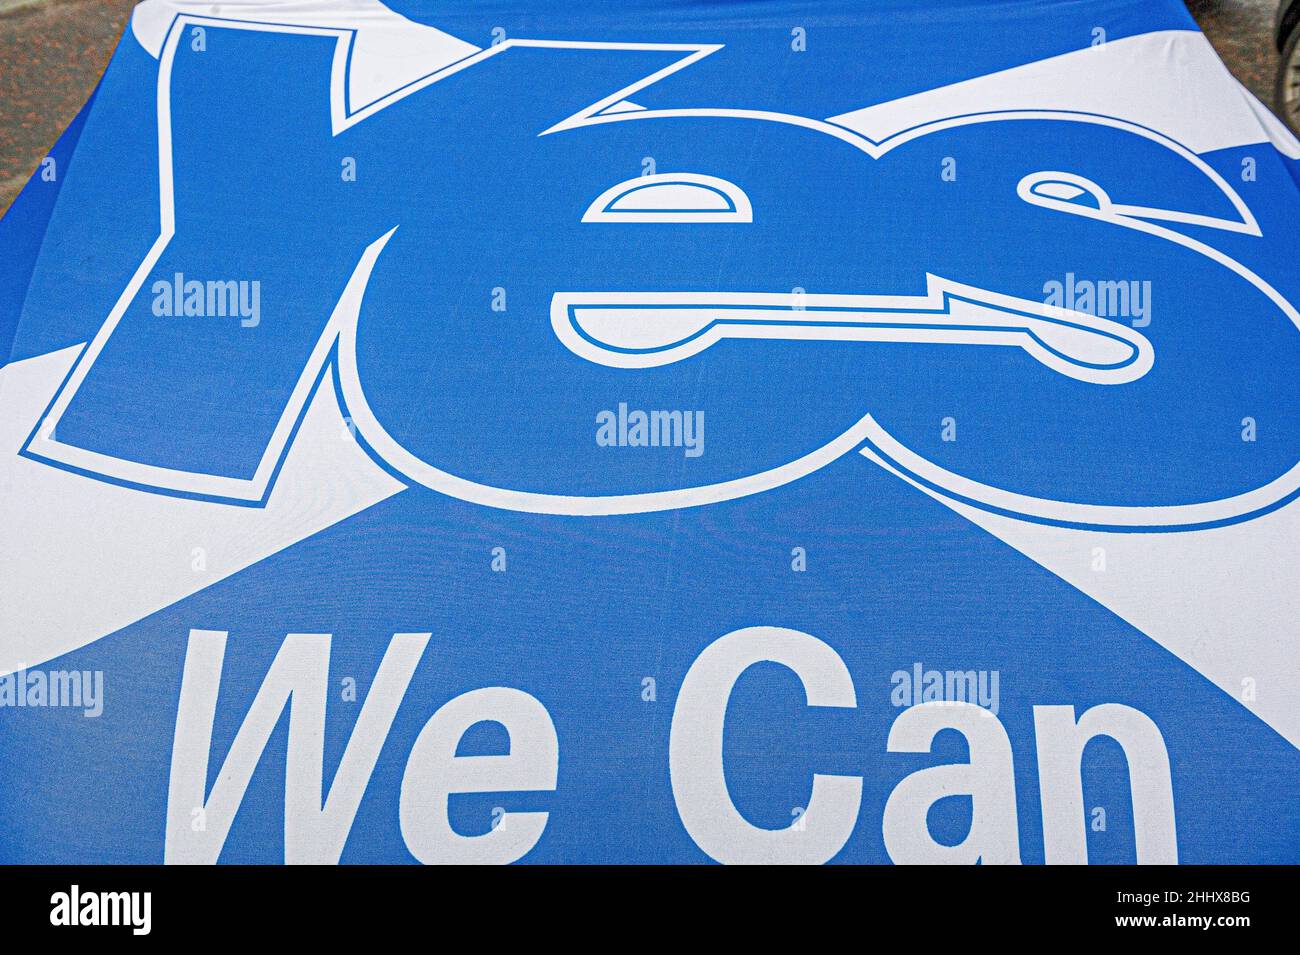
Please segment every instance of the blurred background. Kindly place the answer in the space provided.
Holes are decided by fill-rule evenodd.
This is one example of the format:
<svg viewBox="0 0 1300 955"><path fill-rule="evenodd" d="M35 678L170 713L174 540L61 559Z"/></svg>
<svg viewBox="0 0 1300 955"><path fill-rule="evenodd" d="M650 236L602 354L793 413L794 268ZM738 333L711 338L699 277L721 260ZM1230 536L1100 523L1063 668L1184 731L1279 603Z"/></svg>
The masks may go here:
<svg viewBox="0 0 1300 955"><path fill-rule="evenodd" d="M0 212L7 208L53 142L89 96L123 30L135 0L0 0ZM1233 73L1261 100L1280 113L1275 97L1278 85L1279 56L1274 36L1279 0L1186 0L1189 9ZM1291 72L1300 84L1300 66ZM1300 0L1295 0L1295 12L1300 15Z"/></svg>

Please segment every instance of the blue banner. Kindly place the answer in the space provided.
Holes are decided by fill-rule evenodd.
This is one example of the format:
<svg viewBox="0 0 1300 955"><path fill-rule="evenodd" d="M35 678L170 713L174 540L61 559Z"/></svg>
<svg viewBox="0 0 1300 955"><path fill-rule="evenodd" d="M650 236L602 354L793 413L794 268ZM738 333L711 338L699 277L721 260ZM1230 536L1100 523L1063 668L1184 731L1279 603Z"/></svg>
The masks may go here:
<svg viewBox="0 0 1300 955"><path fill-rule="evenodd" d="M139 5L97 91L0 225L0 821L0 862L1209 863L1300 862L1300 586L1300 229L1300 143L1232 78L1176 0L753 3L485 4L149 0Z"/></svg>

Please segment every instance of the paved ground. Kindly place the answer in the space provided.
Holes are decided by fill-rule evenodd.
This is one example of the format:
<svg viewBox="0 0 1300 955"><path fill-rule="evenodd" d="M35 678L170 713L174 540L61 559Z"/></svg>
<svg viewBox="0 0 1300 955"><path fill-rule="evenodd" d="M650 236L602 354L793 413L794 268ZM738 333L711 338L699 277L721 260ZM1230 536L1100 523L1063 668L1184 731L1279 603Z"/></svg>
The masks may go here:
<svg viewBox="0 0 1300 955"><path fill-rule="evenodd" d="M1186 0L1187 6L1215 47L1219 54L1239 80L1264 102L1271 107L1278 59L1272 36L1274 18L1279 0Z"/></svg>
<svg viewBox="0 0 1300 955"><path fill-rule="evenodd" d="M133 0L0 0L0 211L5 210L47 150L92 91L126 23ZM1270 34L1276 0L1187 0L1188 6L1231 69L1262 100L1270 103L1277 57Z"/></svg>
<svg viewBox="0 0 1300 955"><path fill-rule="evenodd" d="M134 0L0 0L0 210L6 209L55 140L90 95L122 33Z"/></svg>

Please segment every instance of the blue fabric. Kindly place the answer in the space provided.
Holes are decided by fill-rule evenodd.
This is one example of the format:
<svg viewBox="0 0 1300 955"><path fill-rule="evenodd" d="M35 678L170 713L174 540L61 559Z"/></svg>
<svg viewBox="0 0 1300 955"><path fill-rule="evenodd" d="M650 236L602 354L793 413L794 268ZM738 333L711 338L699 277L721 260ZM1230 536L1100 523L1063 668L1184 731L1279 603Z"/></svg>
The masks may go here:
<svg viewBox="0 0 1300 955"><path fill-rule="evenodd" d="M515 861L544 863L754 861L1295 862L1300 851L1300 757L1261 659L1298 660L1250 622L1284 607L1300 556L1273 528L1293 514L1300 420L1296 160L1267 135L1199 150L1167 130L1072 107L1020 117L1008 106L869 135L842 114L1022 66L1155 35L1196 36L1179 2L1017 2L474 4L391 2L406 37L420 23L449 36L436 83L410 76L375 108L360 95L374 22L278 24L175 11L153 48L129 30L95 95L54 149L58 182L33 180L0 224L0 353L9 357L0 397L28 416L5 455L15 531L0 618L0 767L0 862ZM1207 559L1231 568L1241 539L1278 577L1225 578L1221 594L1191 581ZM30 680L102 679L101 707L32 701ZM1177 612L1180 582L1212 611L1199 636ZM1233 601L1243 603L1239 666L1218 622ZM428 634L405 671L398 649L408 634ZM1054 706L1081 720L1078 737L1050 722ZM191 778L211 805L182 803ZM919 748L903 741L912 726L931 726ZM927 768L967 766L942 785ZM220 788L245 767L246 791ZM206 727L204 689L220 692ZM1149 581L1149 603L1124 580Z"/></svg>

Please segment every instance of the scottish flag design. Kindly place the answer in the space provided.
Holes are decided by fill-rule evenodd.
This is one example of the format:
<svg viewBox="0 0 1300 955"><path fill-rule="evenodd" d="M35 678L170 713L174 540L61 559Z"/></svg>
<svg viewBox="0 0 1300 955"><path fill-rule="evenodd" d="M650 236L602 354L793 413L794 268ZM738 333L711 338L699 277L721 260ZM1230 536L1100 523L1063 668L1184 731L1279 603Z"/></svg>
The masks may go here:
<svg viewBox="0 0 1300 955"><path fill-rule="evenodd" d="M989 12L962 2L736 6L718 3L484 7L435 3L141 2L95 96L52 152L60 175L34 178L0 225L7 265L0 292L0 720L2 862L1064 863L1296 862L1300 851L1300 649L1300 277L1300 144L1228 74L1179 3L1023 1Z"/></svg>

